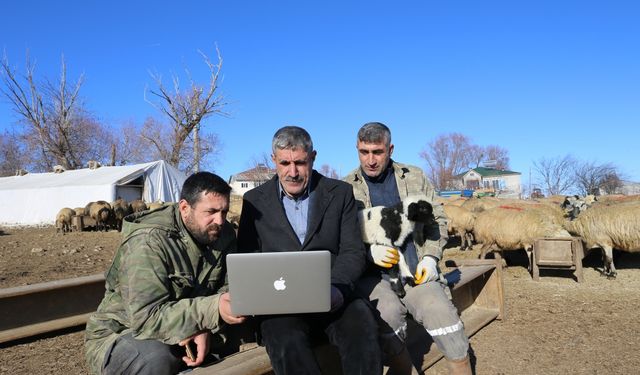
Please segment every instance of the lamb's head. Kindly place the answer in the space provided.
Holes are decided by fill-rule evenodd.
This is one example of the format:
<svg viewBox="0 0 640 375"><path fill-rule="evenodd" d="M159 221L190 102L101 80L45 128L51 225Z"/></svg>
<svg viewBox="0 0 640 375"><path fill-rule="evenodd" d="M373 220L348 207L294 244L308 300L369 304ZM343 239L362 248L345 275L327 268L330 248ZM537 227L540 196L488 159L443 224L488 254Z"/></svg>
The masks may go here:
<svg viewBox="0 0 640 375"><path fill-rule="evenodd" d="M433 219L433 208L431 204L427 201L426 197L422 196L415 197L408 197L403 201L404 205L404 209L408 219L414 222L426 223Z"/></svg>

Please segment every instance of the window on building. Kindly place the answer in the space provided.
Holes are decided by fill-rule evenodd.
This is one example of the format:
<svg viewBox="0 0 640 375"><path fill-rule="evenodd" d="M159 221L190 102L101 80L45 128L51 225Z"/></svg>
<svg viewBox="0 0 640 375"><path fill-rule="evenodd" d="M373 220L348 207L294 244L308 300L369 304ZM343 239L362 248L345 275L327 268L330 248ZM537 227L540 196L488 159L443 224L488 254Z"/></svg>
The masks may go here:
<svg viewBox="0 0 640 375"><path fill-rule="evenodd" d="M241 188L248 188L248 183L246 182L242 182L241 184Z"/></svg>

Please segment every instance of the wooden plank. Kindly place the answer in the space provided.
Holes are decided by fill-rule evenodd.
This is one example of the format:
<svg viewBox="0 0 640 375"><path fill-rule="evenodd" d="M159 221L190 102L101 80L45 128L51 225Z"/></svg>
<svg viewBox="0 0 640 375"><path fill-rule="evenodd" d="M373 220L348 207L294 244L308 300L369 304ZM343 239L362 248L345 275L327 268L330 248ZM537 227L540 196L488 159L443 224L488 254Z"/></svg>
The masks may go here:
<svg viewBox="0 0 640 375"><path fill-rule="evenodd" d="M87 321L91 313L84 314L58 319L48 321L6 330L0 332L0 343L8 342L38 335L62 329L84 325Z"/></svg>
<svg viewBox="0 0 640 375"><path fill-rule="evenodd" d="M226 357L221 361L206 367L195 368L191 373L198 375L214 374L219 375L263 375L272 374L272 368L268 356L264 347L255 347Z"/></svg>
<svg viewBox="0 0 640 375"><path fill-rule="evenodd" d="M95 311L104 294L104 275L93 275L82 277L17 287L0 290L0 343L61 329L84 324L91 312Z"/></svg>

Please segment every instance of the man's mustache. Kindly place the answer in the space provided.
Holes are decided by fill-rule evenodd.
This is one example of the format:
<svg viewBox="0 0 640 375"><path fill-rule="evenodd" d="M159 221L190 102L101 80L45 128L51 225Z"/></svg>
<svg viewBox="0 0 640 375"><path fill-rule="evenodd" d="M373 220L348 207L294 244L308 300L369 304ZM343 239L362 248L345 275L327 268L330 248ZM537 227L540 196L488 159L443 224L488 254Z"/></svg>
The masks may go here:
<svg viewBox="0 0 640 375"><path fill-rule="evenodd" d="M286 177L285 180L287 182L301 182L303 181L302 177Z"/></svg>

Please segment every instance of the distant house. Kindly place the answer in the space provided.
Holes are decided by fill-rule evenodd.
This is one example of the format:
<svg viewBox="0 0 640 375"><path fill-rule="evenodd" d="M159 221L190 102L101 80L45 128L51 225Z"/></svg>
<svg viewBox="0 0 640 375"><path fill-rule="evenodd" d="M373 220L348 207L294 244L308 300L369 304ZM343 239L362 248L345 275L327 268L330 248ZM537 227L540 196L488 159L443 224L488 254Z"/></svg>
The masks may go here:
<svg viewBox="0 0 640 375"><path fill-rule="evenodd" d="M640 194L640 183L636 182L626 181L622 181L622 187L619 189L621 194L628 195L636 195Z"/></svg>
<svg viewBox="0 0 640 375"><path fill-rule="evenodd" d="M493 191L497 196L501 196L519 198L522 192L521 185L521 173L512 171L483 167L478 167L469 170L457 176L463 188L476 190L483 189Z"/></svg>
<svg viewBox="0 0 640 375"><path fill-rule="evenodd" d="M229 180L229 184L232 188L232 194L243 196L245 192L246 192L266 182L274 176L277 170L270 168L264 164L259 164L255 167L231 176Z"/></svg>

